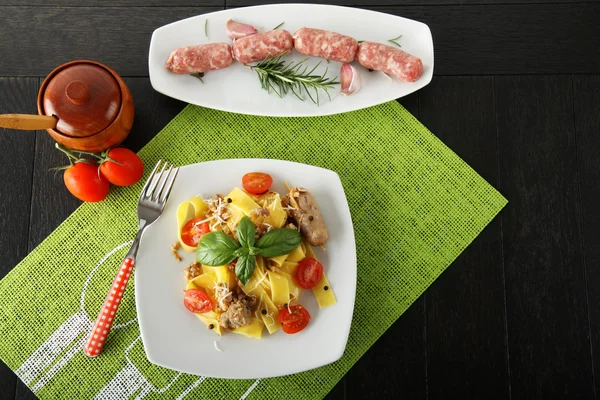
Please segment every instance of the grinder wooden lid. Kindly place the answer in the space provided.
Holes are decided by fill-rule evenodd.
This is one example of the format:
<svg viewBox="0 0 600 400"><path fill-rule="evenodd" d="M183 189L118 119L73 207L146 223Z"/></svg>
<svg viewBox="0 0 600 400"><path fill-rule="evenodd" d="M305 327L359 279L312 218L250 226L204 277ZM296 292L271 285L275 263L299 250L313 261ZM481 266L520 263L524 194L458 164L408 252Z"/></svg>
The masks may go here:
<svg viewBox="0 0 600 400"><path fill-rule="evenodd" d="M109 71L95 63L80 62L70 64L48 76L41 88L46 88L42 94L43 115L55 115L58 119L56 130L62 134L72 137L88 137L104 130L115 120L121 107L122 95L118 82Z"/></svg>

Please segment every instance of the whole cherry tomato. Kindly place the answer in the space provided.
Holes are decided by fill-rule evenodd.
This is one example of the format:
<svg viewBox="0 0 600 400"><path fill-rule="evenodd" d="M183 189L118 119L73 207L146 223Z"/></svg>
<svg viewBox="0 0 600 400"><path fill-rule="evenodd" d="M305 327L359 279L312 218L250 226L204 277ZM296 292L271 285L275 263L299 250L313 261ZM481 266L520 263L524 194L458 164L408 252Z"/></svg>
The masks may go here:
<svg viewBox="0 0 600 400"><path fill-rule="evenodd" d="M82 201L91 202L96 202L104 200L107 196L109 191L109 183L98 171L98 166L94 161L88 160L89 162L79 161L65 170L64 177L64 182L69 192Z"/></svg>
<svg viewBox="0 0 600 400"><path fill-rule="evenodd" d="M109 182L118 186L130 186L136 183L142 178L144 171L144 164L138 155L130 150L122 147L118 147L109 150L107 154L107 160L102 162L100 166L100 171Z"/></svg>

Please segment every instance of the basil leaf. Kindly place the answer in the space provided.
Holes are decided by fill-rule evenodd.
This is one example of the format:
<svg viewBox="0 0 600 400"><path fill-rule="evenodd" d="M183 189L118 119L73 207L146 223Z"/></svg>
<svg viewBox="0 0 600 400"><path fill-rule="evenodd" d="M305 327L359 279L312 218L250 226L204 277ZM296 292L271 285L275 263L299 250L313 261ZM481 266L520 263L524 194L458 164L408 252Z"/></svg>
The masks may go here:
<svg viewBox="0 0 600 400"><path fill-rule="evenodd" d="M249 247L254 246L255 240L255 228L253 223L249 217L245 216L240 220L236 230L238 239L240 243L243 247Z"/></svg>
<svg viewBox="0 0 600 400"><path fill-rule="evenodd" d="M248 282L252 276L254 272L256 263L256 258L252 255L242 255L238 257L236 265L235 272L237 277L243 285L247 285Z"/></svg>
<svg viewBox="0 0 600 400"><path fill-rule="evenodd" d="M239 248L239 244L234 240L222 232L210 232L210 233L203 235L198 245L196 253L196 258L199 263L211 266L221 266L229 263L234 260L235 257L234 252Z"/></svg>
<svg viewBox="0 0 600 400"><path fill-rule="evenodd" d="M248 255L249 253L249 249L246 247L241 247L237 249L236 249L233 254L236 258L237 257L244 255Z"/></svg>
<svg viewBox="0 0 600 400"><path fill-rule="evenodd" d="M297 230L288 228L277 228L279 229L274 229L267 233L257 242L256 247L260 248L260 254L264 257L274 257L290 253L301 244L301 234Z"/></svg>
<svg viewBox="0 0 600 400"><path fill-rule="evenodd" d="M261 254L261 249L256 247L250 247L249 250L249 254L252 255L257 255Z"/></svg>

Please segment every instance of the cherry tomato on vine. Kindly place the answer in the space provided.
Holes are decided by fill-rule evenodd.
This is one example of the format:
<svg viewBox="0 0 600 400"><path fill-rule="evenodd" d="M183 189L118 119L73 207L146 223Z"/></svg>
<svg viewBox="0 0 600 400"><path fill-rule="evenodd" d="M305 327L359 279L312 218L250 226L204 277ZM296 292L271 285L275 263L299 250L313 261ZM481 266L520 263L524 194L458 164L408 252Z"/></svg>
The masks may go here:
<svg viewBox="0 0 600 400"><path fill-rule="evenodd" d="M79 161L66 169L64 175L64 182L69 192L82 201L91 202L96 202L104 200L107 196L109 191L109 183L98 171L98 167L96 163L92 161L87 162Z"/></svg>
<svg viewBox="0 0 600 400"><path fill-rule="evenodd" d="M118 186L130 186L136 183L142 178L144 171L144 164L138 155L130 150L122 147L118 147L109 150L107 154L107 160L103 161L100 166L100 171L109 182Z"/></svg>

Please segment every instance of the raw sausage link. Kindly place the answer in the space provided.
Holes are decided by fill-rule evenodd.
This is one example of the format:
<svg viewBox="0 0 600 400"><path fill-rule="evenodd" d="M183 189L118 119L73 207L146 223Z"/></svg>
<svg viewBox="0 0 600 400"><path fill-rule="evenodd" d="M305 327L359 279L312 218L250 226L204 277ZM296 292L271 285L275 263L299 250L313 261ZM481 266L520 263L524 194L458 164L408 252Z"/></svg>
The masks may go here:
<svg viewBox="0 0 600 400"><path fill-rule="evenodd" d="M224 42L178 48L171 53L166 64L166 69L177 74L189 74L205 72L212 70L216 70L225 68L231 65L233 61L230 44Z"/></svg>
<svg viewBox="0 0 600 400"><path fill-rule="evenodd" d="M365 67L373 70L382 71L387 74L395 76L402 81L413 82L417 80L421 75L423 71L423 67L421 59L399 49L379 43L369 42L365 41L360 44L356 57L358 62Z"/></svg>
<svg viewBox="0 0 600 400"><path fill-rule="evenodd" d="M245 64L260 61L266 58L270 58L278 56L293 49L293 40L292 36L288 31L282 30L268 31L270 32L259 33L241 38L234 41L232 48L234 58L240 63Z"/></svg>
<svg viewBox="0 0 600 400"><path fill-rule="evenodd" d="M323 58L344 63L349 63L354 60L358 47L358 42L354 38L337 33L323 30L308 28L302 28L294 33L295 49L302 54Z"/></svg>
<svg viewBox="0 0 600 400"><path fill-rule="evenodd" d="M309 192L304 190L296 192L297 194L297 198L294 194L295 190L293 188L289 196L294 196L294 200L300 209L291 211L292 216L300 228L301 233L311 245L317 247L322 246L328 241L328 231L323 220L321 212L313 195Z"/></svg>

